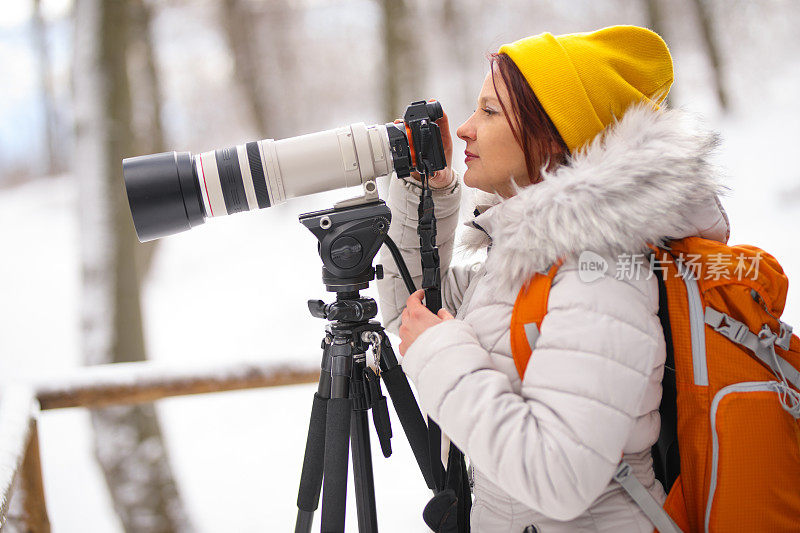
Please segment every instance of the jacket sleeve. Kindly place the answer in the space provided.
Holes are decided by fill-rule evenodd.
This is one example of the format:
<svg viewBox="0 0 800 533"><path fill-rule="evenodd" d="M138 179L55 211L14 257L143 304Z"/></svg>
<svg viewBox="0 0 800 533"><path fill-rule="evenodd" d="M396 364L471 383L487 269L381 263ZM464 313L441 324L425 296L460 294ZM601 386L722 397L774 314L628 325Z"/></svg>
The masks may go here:
<svg viewBox="0 0 800 533"><path fill-rule="evenodd" d="M449 320L428 329L408 348L402 367L415 384L422 406L482 473L524 504L556 520L569 520L582 514L608 485L641 410L649 379L665 356L665 344L657 313L658 297L654 279L631 282L607 276L588 284L580 280L575 269L562 266L551 287L547 314L524 377L520 395L513 392L508 376L493 365L488 352L479 344L473 327L462 320Z"/></svg>
<svg viewBox="0 0 800 533"><path fill-rule="evenodd" d="M476 272L472 265L449 266L453 252L456 227L459 221L459 211L462 187L457 174L451 187L433 190L441 273L443 307L455 315L460 306L469 281ZM387 202L392 214L389 235L397 245L417 288L421 288L422 274L419 237L417 233L419 187L414 180L391 179ZM384 247L380 253L380 261L384 268L384 278L377 283L383 323L387 330L397 335L400 323L400 316L409 294L389 251Z"/></svg>

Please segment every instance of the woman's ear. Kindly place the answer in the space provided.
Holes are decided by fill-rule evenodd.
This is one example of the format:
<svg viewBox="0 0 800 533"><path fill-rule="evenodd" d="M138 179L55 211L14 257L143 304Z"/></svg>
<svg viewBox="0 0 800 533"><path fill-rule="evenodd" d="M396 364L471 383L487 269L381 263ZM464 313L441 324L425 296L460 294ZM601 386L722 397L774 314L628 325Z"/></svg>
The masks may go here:
<svg viewBox="0 0 800 533"><path fill-rule="evenodd" d="M550 148L550 161L547 168L548 172L554 170L558 167L566 163L569 157L569 152L565 150L564 146L554 140L552 140Z"/></svg>

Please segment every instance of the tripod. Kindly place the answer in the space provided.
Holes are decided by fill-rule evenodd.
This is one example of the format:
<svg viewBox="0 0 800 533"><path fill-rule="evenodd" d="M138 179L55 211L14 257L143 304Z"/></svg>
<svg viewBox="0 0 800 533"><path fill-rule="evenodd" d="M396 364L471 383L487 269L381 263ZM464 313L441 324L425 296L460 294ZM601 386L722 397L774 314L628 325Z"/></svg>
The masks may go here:
<svg viewBox="0 0 800 533"><path fill-rule="evenodd" d="M299 220L319 239L319 253L323 262L322 277L328 291L336 293L336 301L327 305L322 300L309 300L309 309L312 315L329 321L321 347L323 352L318 390L314 396L297 501L298 511L295 533L309 533L322 490L321 531L326 532L344 532L349 444L352 448L354 481L359 531L363 533L378 532L367 411L372 409L374 422L384 456L391 455L391 430L387 405L379 382L383 378L428 488L434 489L425 423L406 378L397 362L394 352L381 324L373 319L377 314L377 304L373 299L360 297L359 291L367 288L371 280L382 278L382 267L372 268L373 259L386 237L392 213L382 200L364 204L330 209L301 215ZM366 353L370 347L376 359L376 372L367 366Z"/></svg>

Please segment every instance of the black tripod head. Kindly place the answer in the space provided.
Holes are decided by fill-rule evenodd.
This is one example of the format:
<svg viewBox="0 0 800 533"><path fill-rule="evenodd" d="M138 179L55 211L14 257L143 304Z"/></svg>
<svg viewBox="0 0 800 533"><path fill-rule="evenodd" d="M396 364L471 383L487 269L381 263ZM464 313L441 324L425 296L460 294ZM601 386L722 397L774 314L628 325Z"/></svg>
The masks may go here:
<svg viewBox="0 0 800 533"><path fill-rule="evenodd" d="M373 267L372 263L387 235L391 219L391 212L383 200L358 205L334 208L300 215L299 219L318 239L318 251L323 263L322 278L327 290L343 296L358 297L357 292L368 287L370 281L383 278L382 266Z"/></svg>
<svg viewBox="0 0 800 533"><path fill-rule="evenodd" d="M374 299L368 298L360 298L357 293L338 293L339 297L335 303L327 304L321 300L308 300L308 306L312 316L325 319L330 321L359 323L368 321L377 316L377 305Z"/></svg>

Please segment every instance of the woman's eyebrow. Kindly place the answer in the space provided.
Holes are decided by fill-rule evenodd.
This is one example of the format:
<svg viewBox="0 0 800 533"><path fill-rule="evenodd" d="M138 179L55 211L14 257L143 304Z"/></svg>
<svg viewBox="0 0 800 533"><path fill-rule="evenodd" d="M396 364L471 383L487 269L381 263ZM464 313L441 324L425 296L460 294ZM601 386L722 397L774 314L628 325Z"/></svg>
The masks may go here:
<svg viewBox="0 0 800 533"><path fill-rule="evenodd" d="M492 96L484 96L480 98L478 102L480 106L484 105L490 101L495 103L499 102L497 98Z"/></svg>

